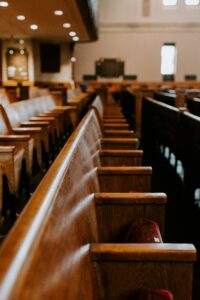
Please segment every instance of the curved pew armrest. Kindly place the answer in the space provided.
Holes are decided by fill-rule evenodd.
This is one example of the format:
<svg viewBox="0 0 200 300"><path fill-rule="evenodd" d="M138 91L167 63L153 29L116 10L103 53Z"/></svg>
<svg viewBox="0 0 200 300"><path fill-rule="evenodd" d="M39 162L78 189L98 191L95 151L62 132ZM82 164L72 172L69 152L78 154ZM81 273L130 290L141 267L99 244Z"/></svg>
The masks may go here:
<svg viewBox="0 0 200 300"><path fill-rule="evenodd" d="M28 122L23 122L19 125L26 127L30 127L28 126L33 127L33 126L36 127L34 126L39 127L44 127L49 126L50 123L47 121L36 121L32 122L26 121Z"/></svg>
<svg viewBox="0 0 200 300"><path fill-rule="evenodd" d="M120 138L103 138L102 137L101 142L106 143L112 143L110 142L115 143L123 143L121 142L126 143L134 143L134 144L138 142L138 139L136 138L123 138L123 140Z"/></svg>
<svg viewBox="0 0 200 300"><path fill-rule="evenodd" d="M30 120L33 121L54 121L55 119L56 118L52 117L48 116L50 117L46 116L44 117L31 117Z"/></svg>
<svg viewBox="0 0 200 300"><path fill-rule="evenodd" d="M141 157L143 155L143 151L141 150L130 150L126 149L122 150L119 149L115 150L116 149L111 150L107 149L109 150L100 150L99 152L100 156L127 156L125 157L130 156L136 156Z"/></svg>
<svg viewBox="0 0 200 300"><path fill-rule="evenodd" d="M14 153L15 149L15 146L0 146L0 156L1 154Z"/></svg>
<svg viewBox="0 0 200 300"><path fill-rule="evenodd" d="M167 195L164 193L96 193L95 196L95 203L98 205L121 205L140 204L156 204L165 205L167 202Z"/></svg>
<svg viewBox="0 0 200 300"><path fill-rule="evenodd" d="M125 138L123 137L133 138L134 136L134 131L130 130L123 129L119 130L117 130L105 129L102 125L103 129L102 132L105 137L110 137Z"/></svg>
<svg viewBox="0 0 200 300"><path fill-rule="evenodd" d="M137 244L110 244L99 243L95 244L90 244L90 253L92 261L139 261L143 260L148 261L171 261L169 262L177 261L181 261L192 262L196 261L197 257L197 252L195 248L192 244L167 244L163 243Z"/></svg>
<svg viewBox="0 0 200 300"><path fill-rule="evenodd" d="M0 142L15 142L20 141L25 142L23 141L28 141L32 138L31 137L30 135L0 135Z"/></svg>
<svg viewBox="0 0 200 300"><path fill-rule="evenodd" d="M123 137L123 139L121 138L101 138L101 145L103 149L113 149L111 148L116 147L120 149L135 149L137 148L139 144L139 140L136 138L127 138Z"/></svg>
<svg viewBox="0 0 200 300"><path fill-rule="evenodd" d="M98 167L97 170L99 175L142 175L151 175L152 173L152 168L150 167L129 167L124 166L120 167Z"/></svg>
<svg viewBox="0 0 200 300"><path fill-rule="evenodd" d="M75 111L78 109L76 107L72 106L57 106L53 107L52 111L59 111L57 112L64 111L70 111L71 110Z"/></svg>
<svg viewBox="0 0 200 300"><path fill-rule="evenodd" d="M28 134L32 135L30 134L40 133L42 129L39 127L30 127L28 128L23 127L19 128L13 128L13 133L18 134Z"/></svg>
<svg viewBox="0 0 200 300"><path fill-rule="evenodd" d="M136 167L124 166L120 167L116 166L109 166L105 167L98 167L97 172L99 180L101 192L151 192L151 183L152 167L140 167L134 166Z"/></svg>
<svg viewBox="0 0 200 300"><path fill-rule="evenodd" d="M167 200L166 194L162 193L137 193L97 193L94 195L95 199L96 214L98 222L99 242L117 242L124 241L124 235L127 231L133 221L137 219L142 217L150 220L154 220L159 226L162 237L164 237L165 227L165 211Z"/></svg>
<svg viewBox="0 0 200 300"><path fill-rule="evenodd" d="M125 123L119 123L109 122L107 121L103 123L104 128L108 130L108 128L115 130L119 130L123 129L121 130L127 129L127 130L129 129L129 125Z"/></svg>
<svg viewBox="0 0 200 300"><path fill-rule="evenodd" d="M38 117L53 117L57 118L60 117L60 114L55 112L46 112L38 114Z"/></svg>

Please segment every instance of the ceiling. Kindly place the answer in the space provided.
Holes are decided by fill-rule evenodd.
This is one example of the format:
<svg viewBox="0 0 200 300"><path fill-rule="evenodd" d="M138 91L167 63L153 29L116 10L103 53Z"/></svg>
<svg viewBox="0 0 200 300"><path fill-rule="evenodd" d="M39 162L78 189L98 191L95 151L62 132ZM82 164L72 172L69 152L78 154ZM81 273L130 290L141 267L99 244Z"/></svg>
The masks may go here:
<svg viewBox="0 0 200 300"><path fill-rule="evenodd" d="M89 41L89 34L87 29L84 23L79 9L75 0L8 0L8 7L0 7L0 38L25 38L44 39L62 41L67 41L69 42L73 40L69 35L69 31L75 31L80 39L80 41ZM27 18L23 21L17 21L17 15L23 15ZM55 10L63 10L63 15L59 16L54 15ZM38 24L38 30L31 30L30 27L31 24ZM67 29L63 28L63 23L71 23L71 28Z"/></svg>

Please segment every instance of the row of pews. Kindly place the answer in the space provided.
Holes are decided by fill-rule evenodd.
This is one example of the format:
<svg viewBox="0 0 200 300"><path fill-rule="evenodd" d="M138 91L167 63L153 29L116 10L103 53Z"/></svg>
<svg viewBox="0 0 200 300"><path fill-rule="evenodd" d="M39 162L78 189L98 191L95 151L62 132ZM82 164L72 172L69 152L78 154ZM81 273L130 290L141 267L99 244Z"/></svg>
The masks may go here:
<svg viewBox="0 0 200 300"><path fill-rule="evenodd" d="M196 248L191 244L165 243L165 211L168 199L164 193L153 193L151 189L152 168L148 166L142 166L142 151L138 149L139 140L134 136L134 132L129 128L120 107L109 97L105 103L97 96L92 103L90 108L63 147L61 151L50 167L0 248L0 300L16 299L70 299L74 300L83 299L92 300L97 299L112 300L133 299L142 300L153 299L188 300L192 299L193 264L196 259Z"/></svg>
<svg viewBox="0 0 200 300"><path fill-rule="evenodd" d="M1 216L0 229L0 235L2 239L15 222L17 217L29 199L31 194L34 190L54 160L85 112L87 107L94 96L87 94L81 94L75 98L69 99L69 103L65 106L57 105L55 99L49 94L22 101L10 103L8 98L3 91L0 95L0 212Z"/></svg>
<svg viewBox="0 0 200 300"><path fill-rule="evenodd" d="M175 170L178 166L178 162L182 163L183 175L185 200L192 205L194 204L194 199L195 189L199 188L199 168L200 164L199 157L199 151L200 147L199 143L200 137L200 119L199 115L200 109L200 100L196 98L188 100L188 107L182 107L178 108L166 103L163 101L145 97L143 101L143 128L142 132L143 146L146 150L147 157L150 156L155 155L156 152L161 154L170 160L173 155L173 162ZM167 148L168 155L165 155L166 149ZM193 109L190 110L190 104Z"/></svg>

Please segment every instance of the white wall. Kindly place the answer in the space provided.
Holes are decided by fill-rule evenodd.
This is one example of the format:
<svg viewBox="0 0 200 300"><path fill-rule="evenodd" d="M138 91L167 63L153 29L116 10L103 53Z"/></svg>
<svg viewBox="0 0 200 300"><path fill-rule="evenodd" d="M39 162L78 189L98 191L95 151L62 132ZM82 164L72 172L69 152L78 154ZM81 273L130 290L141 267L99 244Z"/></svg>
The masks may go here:
<svg viewBox="0 0 200 300"><path fill-rule="evenodd" d="M200 6L190 7L185 6L183 1L178 1L179 5L176 7L163 7L161 0L143 0L149 2L149 16L143 16L143 6L144 2L141 0L100 0L100 37L97 42L82 44L78 44L75 49L75 55L77 58L75 76L75 80L81 80L84 74L95 74L95 61L101 58L122 58L125 62L125 74L138 74L138 80L153 81L161 80L160 67L160 54L161 46L166 42L174 42L177 47L177 65L176 80L180 81L184 80L184 74L196 74L200 81L200 57L199 53L200 43Z"/></svg>
<svg viewBox="0 0 200 300"><path fill-rule="evenodd" d="M184 0L178 0L177 5L175 6L162 6L162 0L104 0L100 0L100 23L116 23L114 22L123 23L135 23L139 24L144 23L159 23L172 22L176 24L179 23L199 23L200 5L196 6L187 6L184 4ZM148 3L149 9L149 14L145 16L143 11L145 3Z"/></svg>
<svg viewBox="0 0 200 300"><path fill-rule="evenodd" d="M137 32L101 32L99 42L84 44L77 46L75 56L77 57L75 77L77 81L82 79L83 74L95 74L95 69L94 62L102 57L109 58L117 58L119 57L125 61L125 74L137 74L140 81L158 81L162 79L160 72L160 52L162 44L166 42L175 42L177 47L177 65L176 80L180 81L184 80L184 74L196 74L200 81L200 57L199 53L200 43L200 37L199 33L194 33L186 34L182 32L180 33L171 33L166 32L162 33L158 32L145 32L141 33Z"/></svg>

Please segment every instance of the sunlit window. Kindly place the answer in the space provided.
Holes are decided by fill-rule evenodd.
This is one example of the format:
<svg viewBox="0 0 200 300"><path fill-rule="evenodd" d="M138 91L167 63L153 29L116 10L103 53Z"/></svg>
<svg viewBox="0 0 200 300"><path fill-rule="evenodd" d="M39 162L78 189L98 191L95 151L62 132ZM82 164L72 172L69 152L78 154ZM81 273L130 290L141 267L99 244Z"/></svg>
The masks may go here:
<svg viewBox="0 0 200 300"><path fill-rule="evenodd" d="M166 43L162 46L161 51L161 74L164 75L170 75L175 74L176 68L176 49L175 44L170 43Z"/></svg>
<svg viewBox="0 0 200 300"><path fill-rule="evenodd" d="M163 0L163 5L166 6L170 6L177 5L177 0Z"/></svg>
<svg viewBox="0 0 200 300"><path fill-rule="evenodd" d="M185 0L185 4L188 5L199 5L200 1L198 0Z"/></svg>

